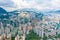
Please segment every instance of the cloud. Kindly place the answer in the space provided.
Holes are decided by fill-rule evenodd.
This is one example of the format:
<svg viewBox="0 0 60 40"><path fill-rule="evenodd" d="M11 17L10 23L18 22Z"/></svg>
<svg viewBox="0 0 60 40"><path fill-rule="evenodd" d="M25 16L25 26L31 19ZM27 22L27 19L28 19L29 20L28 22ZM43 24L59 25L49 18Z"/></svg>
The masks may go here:
<svg viewBox="0 0 60 40"><path fill-rule="evenodd" d="M12 11L17 9L17 8L12 7L0 6L0 7L4 8L7 12Z"/></svg>
<svg viewBox="0 0 60 40"><path fill-rule="evenodd" d="M33 1L33 0L29 2L21 0L12 0L17 6L19 8L28 8L26 7L31 8L34 4L35 6L35 1ZM31 3L32 3L32 4L31 5Z"/></svg>
<svg viewBox="0 0 60 40"><path fill-rule="evenodd" d="M60 9L60 0L7 0L3 1L5 0L0 0L0 5L4 4L2 5L7 6L11 7L10 6L12 7L21 8L34 8L40 10L51 10Z"/></svg>
<svg viewBox="0 0 60 40"><path fill-rule="evenodd" d="M0 0L0 6L11 7L16 7L16 5L14 4L15 3L10 0Z"/></svg>
<svg viewBox="0 0 60 40"><path fill-rule="evenodd" d="M16 7L15 3L10 0L0 0L0 7L4 8L6 11L11 11L16 9Z"/></svg>
<svg viewBox="0 0 60 40"><path fill-rule="evenodd" d="M58 9L56 8L60 9L60 1L58 0L12 0L17 6L19 8L35 8L41 10L46 10L46 9L48 10L51 9L49 10Z"/></svg>

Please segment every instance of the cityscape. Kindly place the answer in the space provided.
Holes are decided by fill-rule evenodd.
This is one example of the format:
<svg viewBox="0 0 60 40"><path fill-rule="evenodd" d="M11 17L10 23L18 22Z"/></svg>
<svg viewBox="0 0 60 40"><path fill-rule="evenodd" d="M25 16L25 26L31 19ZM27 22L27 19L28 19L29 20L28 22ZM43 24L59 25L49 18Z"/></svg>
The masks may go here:
<svg viewBox="0 0 60 40"><path fill-rule="evenodd" d="M55 14L54 15L52 13L54 13L54 12L46 12L46 14L44 12L40 12L41 11L35 10L35 9L21 9L21 10L14 10L14 11L8 12L6 10L0 7L0 40L60 40L60 15L58 16L57 14ZM56 12L55 12L56 13ZM47 14L48 13L48 14Z"/></svg>
<svg viewBox="0 0 60 40"><path fill-rule="evenodd" d="M60 40L60 0L0 0L0 40Z"/></svg>

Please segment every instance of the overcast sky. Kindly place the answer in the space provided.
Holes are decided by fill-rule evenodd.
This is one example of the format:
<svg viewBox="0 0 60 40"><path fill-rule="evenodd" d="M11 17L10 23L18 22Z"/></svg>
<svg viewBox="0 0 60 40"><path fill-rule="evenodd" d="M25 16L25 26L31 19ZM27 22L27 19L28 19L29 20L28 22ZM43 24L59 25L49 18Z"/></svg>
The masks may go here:
<svg viewBox="0 0 60 40"><path fill-rule="evenodd" d="M60 9L60 0L0 0L0 6L1 6L8 10L8 8L13 8L11 9L15 8L13 9L25 8L34 8L40 10L53 10Z"/></svg>

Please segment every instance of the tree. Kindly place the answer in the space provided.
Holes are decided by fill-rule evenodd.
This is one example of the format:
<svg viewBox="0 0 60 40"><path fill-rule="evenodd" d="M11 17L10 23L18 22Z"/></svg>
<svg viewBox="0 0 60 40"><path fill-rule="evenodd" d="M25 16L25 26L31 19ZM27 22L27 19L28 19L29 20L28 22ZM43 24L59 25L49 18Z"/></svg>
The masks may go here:
<svg viewBox="0 0 60 40"><path fill-rule="evenodd" d="M40 40L40 37L35 33L34 32L32 29L28 35L27 34L25 40Z"/></svg>
<svg viewBox="0 0 60 40"><path fill-rule="evenodd" d="M43 40L47 40L47 37L44 33Z"/></svg>

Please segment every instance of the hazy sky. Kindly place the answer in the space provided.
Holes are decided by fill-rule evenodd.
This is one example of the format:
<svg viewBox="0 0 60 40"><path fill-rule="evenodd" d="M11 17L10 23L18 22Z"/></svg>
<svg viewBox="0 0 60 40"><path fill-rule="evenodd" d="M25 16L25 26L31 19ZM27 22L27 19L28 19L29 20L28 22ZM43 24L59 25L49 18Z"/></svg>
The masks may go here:
<svg viewBox="0 0 60 40"><path fill-rule="evenodd" d="M39 10L51 10L60 9L60 0L0 0L0 6L7 7L9 7L6 9L11 8L35 8Z"/></svg>

